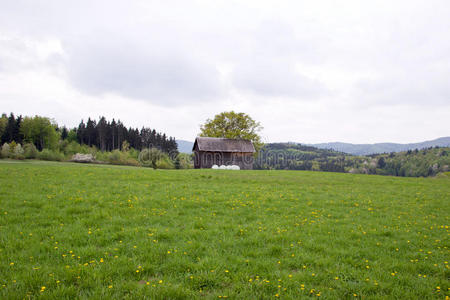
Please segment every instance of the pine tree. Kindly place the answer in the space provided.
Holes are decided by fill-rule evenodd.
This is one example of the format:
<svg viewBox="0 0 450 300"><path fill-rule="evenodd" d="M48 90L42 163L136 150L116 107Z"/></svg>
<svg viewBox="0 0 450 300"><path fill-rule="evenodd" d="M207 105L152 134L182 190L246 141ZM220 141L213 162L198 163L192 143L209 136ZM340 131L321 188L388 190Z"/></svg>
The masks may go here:
<svg viewBox="0 0 450 300"><path fill-rule="evenodd" d="M10 113L10 115L8 118L7 126L6 126L2 139L2 143L11 143L14 139L16 123L16 121L15 117L13 113Z"/></svg>
<svg viewBox="0 0 450 300"><path fill-rule="evenodd" d="M63 128L61 130L61 139L64 140L66 139L68 135L68 131L66 127L64 125Z"/></svg>
<svg viewBox="0 0 450 300"><path fill-rule="evenodd" d="M106 150L106 142L107 127L108 125L106 121L105 117L101 117L96 127L98 136L98 145L101 150L104 151Z"/></svg>
<svg viewBox="0 0 450 300"><path fill-rule="evenodd" d="M78 143L83 144L84 144L86 132L86 126L83 120L82 119L78 127L77 132L77 137Z"/></svg>
<svg viewBox="0 0 450 300"><path fill-rule="evenodd" d="M96 122L90 118L89 117L86 126L86 135L85 140L86 138L86 144L90 145L88 146L96 145Z"/></svg>

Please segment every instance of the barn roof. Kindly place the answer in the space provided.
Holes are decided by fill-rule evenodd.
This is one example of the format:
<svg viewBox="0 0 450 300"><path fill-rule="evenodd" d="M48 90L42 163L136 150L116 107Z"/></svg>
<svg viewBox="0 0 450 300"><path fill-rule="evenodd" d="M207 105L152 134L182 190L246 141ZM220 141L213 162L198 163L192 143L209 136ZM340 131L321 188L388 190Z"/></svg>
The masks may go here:
<svg viewBox="0 0 450 300"><path fill-rule="evenodd" d="M251 141L242 139L212 138L214 137L197 137L193 147L193 152L197 145L199 151L220 152L235 152L254 153L255 149Z"/></svg>

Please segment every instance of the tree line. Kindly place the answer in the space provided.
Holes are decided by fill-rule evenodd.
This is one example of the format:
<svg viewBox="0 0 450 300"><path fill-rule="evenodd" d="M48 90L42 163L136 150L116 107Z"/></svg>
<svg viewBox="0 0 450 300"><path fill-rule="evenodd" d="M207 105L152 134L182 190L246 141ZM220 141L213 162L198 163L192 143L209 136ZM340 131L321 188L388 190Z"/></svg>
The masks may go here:
<svg viewBox="0 0 450 300"><path fill-rule="evenodd" d="M115 120L109 121L104 117L100 117L98 121L88 118L86 123L82 120L76 128L68 129L64 126L60 127L54 122L48 118L39 116L29 117L16 116L12 113L9 116L3 114L0 119L0 132L1 144L14 142L18 144L29 143L33 143L38 150L58 148L58 141L78 142L81 145L86 145L90 147L95 147L102 151L122 150L123 147L130 147L140 151L147 148L156 148L164 152L174 155L178 154L178 148L174 137L170 137L165 134L143 126L140 131L138 128L126 127L120 120L116 121Z"/></svg>
<svg viewBox="0 0 450 300"><path fill-rule="evenodd" d="M104 117L100 117L98 122L89 118L86 123L82 120L75 130L77 141L81 144L85 144L89 146L95 146L103 151L111 151L117 149L121 150L124 141L128 142L130 147L139 150L150 148L157 148L166 153L177 153L178 151L177 145L174 137L169 137L164 133L157 132L156 130L144 127L140 130L136 128L126 127L119 119L116 123L115 118L108 122ZM64 128L62 128L62 136L71 134Z"/></svg>

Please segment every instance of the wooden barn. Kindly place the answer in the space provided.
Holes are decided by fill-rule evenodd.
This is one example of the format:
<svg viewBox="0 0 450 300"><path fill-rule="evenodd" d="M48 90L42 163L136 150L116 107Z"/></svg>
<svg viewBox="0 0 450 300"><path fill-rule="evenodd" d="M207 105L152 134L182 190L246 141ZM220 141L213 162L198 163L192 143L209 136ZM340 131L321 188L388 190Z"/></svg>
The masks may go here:
<svg viewBox="0 0 450 300"><path fill-rule="evenodd" d="M214 165L237 165L242 169L248 170L253 168L253 154L255 153L255 149L251 141L248 140L238 139L216 138L208 137L197 137L193 146L194 158L194 168L210 168Z"/></svg>

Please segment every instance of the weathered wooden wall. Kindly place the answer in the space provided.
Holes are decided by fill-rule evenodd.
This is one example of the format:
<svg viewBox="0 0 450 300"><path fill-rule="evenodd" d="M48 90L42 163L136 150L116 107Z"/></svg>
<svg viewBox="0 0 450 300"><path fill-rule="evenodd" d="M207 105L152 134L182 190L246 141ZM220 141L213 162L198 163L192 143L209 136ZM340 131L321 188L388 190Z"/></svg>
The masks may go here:
<svg viewBox="0 0 450 300"><path fill-rule="evenodd" d="M194 150L194 168L211 168L214 164L219 166L222 165L238 165L242 169L248 170L253 169L253 153L226 152L210 152Z"/></svg>

